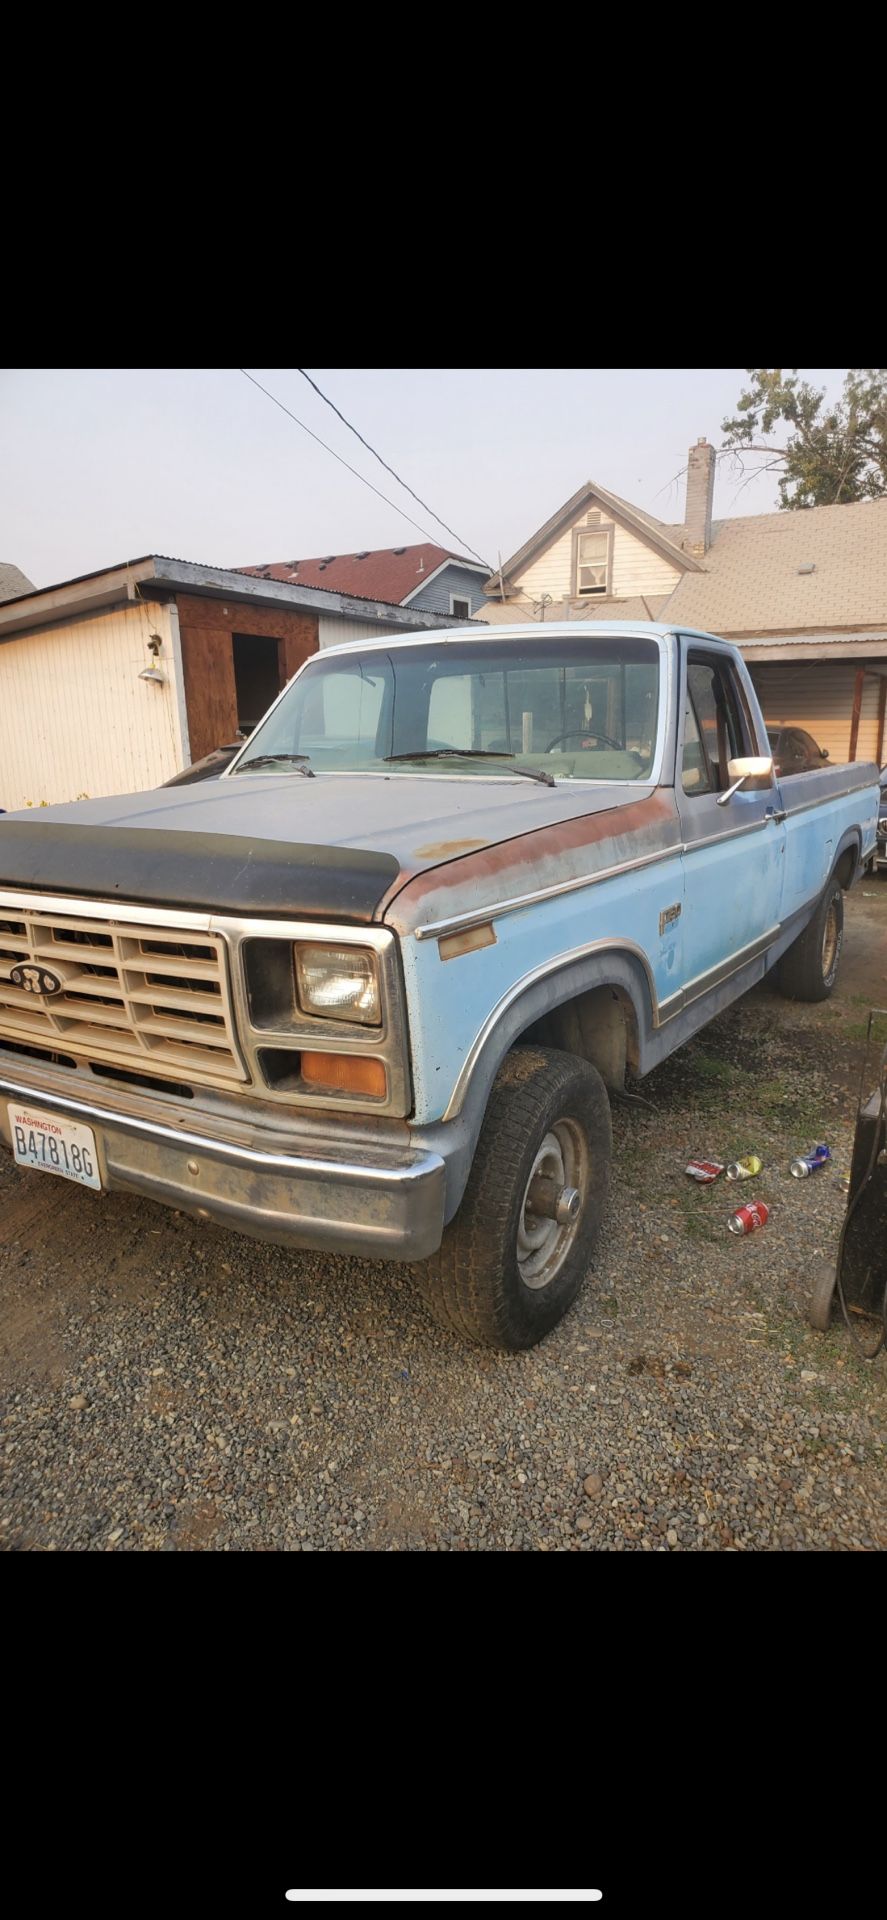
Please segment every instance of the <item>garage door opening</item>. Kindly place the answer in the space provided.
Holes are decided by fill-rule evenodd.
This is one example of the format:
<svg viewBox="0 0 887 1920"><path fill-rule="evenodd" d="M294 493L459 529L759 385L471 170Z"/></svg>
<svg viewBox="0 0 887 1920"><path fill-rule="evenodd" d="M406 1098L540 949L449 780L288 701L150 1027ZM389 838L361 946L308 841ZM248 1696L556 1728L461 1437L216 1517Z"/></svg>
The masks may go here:
<svg viewBox="0 0 887 1920"><path fill-rule="evenodd" d="M277 638L234 633L233 638L233 652L238 728L246 733L255 727L282 688L279 644Z"/></svg>

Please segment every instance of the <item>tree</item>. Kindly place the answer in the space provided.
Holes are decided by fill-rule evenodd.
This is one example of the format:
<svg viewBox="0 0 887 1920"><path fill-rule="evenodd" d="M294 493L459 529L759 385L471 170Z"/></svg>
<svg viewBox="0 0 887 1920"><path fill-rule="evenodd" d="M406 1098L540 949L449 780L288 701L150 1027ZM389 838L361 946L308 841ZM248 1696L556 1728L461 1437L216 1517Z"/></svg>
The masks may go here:
<svg viewBox="0 0 887 1920"><path fill-rule="evenodd" d="M749 473L778 470L781 508L792 509L845 503L887 495L887 370L852 370L846 374L842 396L835 404L827 404L825 390L819 391L797 377L796 370L748 370L751 384L739 397L737 416L722 423L725 440L720 453L732 455L743 472L747 468L746 455L765 455L764 461L749 468ZM767 438L781 427L783 444Z"/></svg>

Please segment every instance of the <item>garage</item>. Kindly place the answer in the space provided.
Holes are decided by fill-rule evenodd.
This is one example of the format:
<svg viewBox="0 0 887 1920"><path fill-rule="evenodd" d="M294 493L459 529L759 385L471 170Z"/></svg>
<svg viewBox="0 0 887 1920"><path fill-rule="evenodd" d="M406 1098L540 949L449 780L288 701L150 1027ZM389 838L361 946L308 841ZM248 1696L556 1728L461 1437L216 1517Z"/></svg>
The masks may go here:
<svg viewBox="0 0 887 1920"><path fill-rule="evenodd" d="M855 659L837 660L808 655L804 648L799 660L757 663L753 647L744 649L767 726L797 726L808 732L836 764L861 759L883 764L885 753L885 703L887 699L887 662Z"/></svg>

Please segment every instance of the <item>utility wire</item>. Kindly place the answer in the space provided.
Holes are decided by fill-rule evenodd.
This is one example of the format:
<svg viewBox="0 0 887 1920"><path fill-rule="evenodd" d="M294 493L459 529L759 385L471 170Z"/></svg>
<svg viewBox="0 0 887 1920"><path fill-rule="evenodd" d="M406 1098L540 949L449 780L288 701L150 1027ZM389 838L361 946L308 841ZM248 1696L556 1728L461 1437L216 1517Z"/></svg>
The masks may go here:
<svg viewBox="0 0 887 1920"><path fill-rule="evenodd" d="M329 446L274 395L244 369L239 369L243 375L318 443L396 512L430 540L434 541L434 537L428 529L417 523L354 468Z"/></svg>
<svg viewBox="0 0 887 1920"><path fill-rule="evenodd" d="M341 412L304 369L300 368L298 370L314 390L367 449L409 494L466 550L491 571L490 564L481 556L429 507L383 458Z"/></svg>

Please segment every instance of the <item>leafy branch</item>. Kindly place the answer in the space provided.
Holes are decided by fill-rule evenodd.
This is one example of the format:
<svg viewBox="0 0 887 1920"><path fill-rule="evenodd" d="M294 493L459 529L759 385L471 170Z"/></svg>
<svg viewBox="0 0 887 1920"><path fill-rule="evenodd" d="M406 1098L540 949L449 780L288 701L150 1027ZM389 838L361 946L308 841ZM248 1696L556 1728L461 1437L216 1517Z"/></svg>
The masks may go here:
<svg viewBox="0 0 887 1920"><path fill-rule="evenodd" d="M887 370L851 370L846 376L841 398L829 406L826 393L799 379L795 370L749 370L749 385L740 395L735 416L721 423L725 438L718 457L731 456L748 480L760 471L779 471L780 506L789 509L878 498L887 494ZM750 466L748 456L764 457L764 465ZM783 443L767 438L781 427Z"/></svg>

